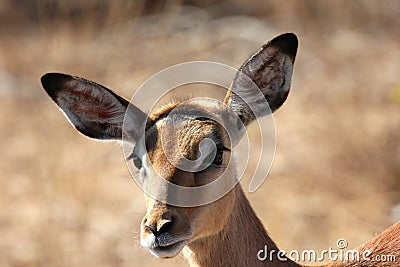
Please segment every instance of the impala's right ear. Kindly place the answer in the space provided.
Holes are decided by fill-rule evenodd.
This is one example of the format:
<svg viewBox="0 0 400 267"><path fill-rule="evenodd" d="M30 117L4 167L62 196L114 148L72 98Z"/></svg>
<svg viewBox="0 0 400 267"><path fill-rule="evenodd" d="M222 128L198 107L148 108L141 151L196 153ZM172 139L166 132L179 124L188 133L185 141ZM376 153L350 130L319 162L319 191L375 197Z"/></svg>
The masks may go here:
<svg viewBox="0 0 400 267"><path fill-rule="evenodd" d="M123 125L125 113L129 111L130 122L137 126L137 130L146 121L147 115L138 108L129 104L129 102L103 86L93 82L81 78L59 73L48 73L41 77L41 83L46 92L61 109L69 120L75 127L78 131L87 136L92 138L106 140L122 140ZM135 138L139 138L133 133L128 133Z"/></svg>

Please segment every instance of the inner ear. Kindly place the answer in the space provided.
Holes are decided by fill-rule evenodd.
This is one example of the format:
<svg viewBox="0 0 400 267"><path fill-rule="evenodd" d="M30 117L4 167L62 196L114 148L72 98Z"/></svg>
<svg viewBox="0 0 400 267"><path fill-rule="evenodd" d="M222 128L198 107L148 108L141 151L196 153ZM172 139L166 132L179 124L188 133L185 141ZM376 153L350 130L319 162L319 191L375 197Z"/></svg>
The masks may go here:
<svg viewBox="0 0 400 267"><path fill-rule="evenodd" d="M85 79L64 74L56 73L47 73L40 79L45 90L53 100L61 109L69 120L79 132L91 138L107 140L107 139L122 140L122 131L125 113L129 110L131 120L135 123L143 122L146 118L146 114L141 111L137 107L130 105L128 101L116 94L106 87Z"/></svg>
<svg viewBox="0 0 400 267"><path fill-rule="evenodd" d="M296 35L288 33L279 36L270 41L254 54L241 66L232 84L231 91L226 95L225 102L238 115L246 126L257 117L267 115L276 110L284 103L288 95L290 89L293 66L297 51L298 41ZM265 105L265 99L269 106Z"/></svg>

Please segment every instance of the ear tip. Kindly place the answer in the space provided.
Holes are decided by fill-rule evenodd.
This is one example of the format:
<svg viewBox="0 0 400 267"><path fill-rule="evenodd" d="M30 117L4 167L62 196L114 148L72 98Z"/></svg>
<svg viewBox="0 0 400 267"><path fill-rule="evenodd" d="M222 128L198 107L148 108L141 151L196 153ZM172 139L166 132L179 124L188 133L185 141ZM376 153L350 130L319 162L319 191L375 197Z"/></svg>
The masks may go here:
<svg viewBox="0 0 400 267"><path fill-rule="evenodd" d="M281 51L289 56L294 60L296 56L298 45L298 40L297 36L293 33L285 33L283 34L278 36L269 42L269 45L272 46L276 47Z"/></svg>
<svg viewBox="0 0 400 267"><path fill-rule="evenodd" d="M61 89L61 85L68 80L72 78L72 76L66 74L60 73L47 73L40 77L42 86L47 93L53 98L55 95L58 89Z"/></svg>
<svg viewBox="0 0 400 267"><path fill-rule="evenodd" d="M57 81L64 81L68 79L72 78L72 76L66 74L60 73L47 73L42 76L41 77L41 82L43 86L45 85L49 85Z"/></svg>

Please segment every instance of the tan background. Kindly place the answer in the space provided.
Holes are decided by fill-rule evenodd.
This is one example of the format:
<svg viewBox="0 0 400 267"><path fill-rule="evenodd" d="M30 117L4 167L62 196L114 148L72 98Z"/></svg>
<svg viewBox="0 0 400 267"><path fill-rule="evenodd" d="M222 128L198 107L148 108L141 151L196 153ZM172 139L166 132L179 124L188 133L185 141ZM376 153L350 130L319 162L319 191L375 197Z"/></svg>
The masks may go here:
<svg viewBox="0 0 400 267"><path fill-rule="evenodd" d="M300 40L291 93L287 102L275 115L277 130L277 152L270 176L258 192L250 196L252 204L274 239L282 249L325 249L335 247L337 238L346 238L351 247L358 246L400 218L391 211L400 200L400 16L399 1L203 1L52 1L48 0L28 1L1 0L0 5L0 131L1 138L0 171L0 266L185 266L184 259L156 260L139 246L138 226L145 210L142 193L129 176L120 148L112 143L93 142L76 133L41 88L38 78L47 71L59 71L86 77L101 83L130 98L135 89L153 73L171 65L191 60L213 60L237 67L266 41L283 32L295 32Z"/></svg>

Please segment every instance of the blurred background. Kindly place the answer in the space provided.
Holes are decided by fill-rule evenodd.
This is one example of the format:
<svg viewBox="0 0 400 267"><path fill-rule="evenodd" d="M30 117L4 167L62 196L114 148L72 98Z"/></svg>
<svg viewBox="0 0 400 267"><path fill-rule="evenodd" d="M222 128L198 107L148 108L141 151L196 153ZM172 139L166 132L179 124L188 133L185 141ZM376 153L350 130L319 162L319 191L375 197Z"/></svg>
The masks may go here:
<svg viewBox="0 0 400 267"><path fill-rule="evenodd" d="M39 79L45 72L56 71L82 76L108 86L128 98L149 76L166 67L191 60L211 60L237 67L266 41L283 32L296 32L300 42L294 73L291 94L281 110L275 113L277 132L277 151L270 175L261 188L249 198L268 231L281 249L314 249L318 251L336 246L336 239L345 238L351 247L358 246L399 219L400 181L400 1L328 1L238 1L196 0L168 1L110 1L0 0L0 133L1 137L0 170L0 266L187 266L183 259L157 260L139 246L139 224L145 212L143 194L131 178L123 160L122 151L117 144L93 142L77 133L42 90Z"/></svg>

